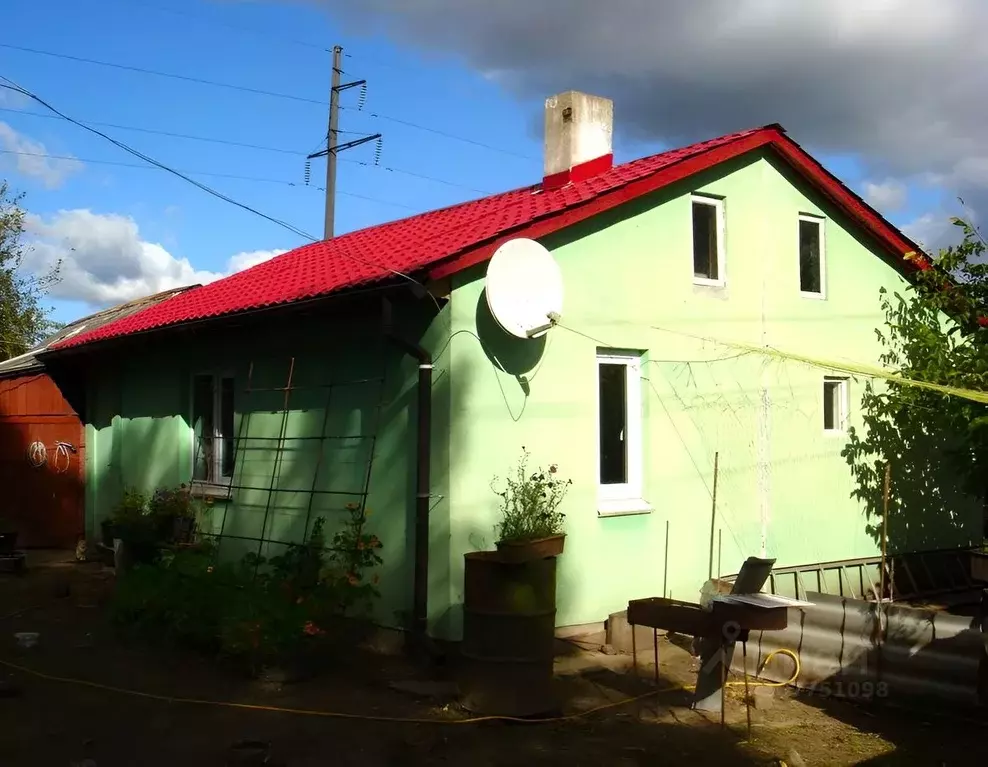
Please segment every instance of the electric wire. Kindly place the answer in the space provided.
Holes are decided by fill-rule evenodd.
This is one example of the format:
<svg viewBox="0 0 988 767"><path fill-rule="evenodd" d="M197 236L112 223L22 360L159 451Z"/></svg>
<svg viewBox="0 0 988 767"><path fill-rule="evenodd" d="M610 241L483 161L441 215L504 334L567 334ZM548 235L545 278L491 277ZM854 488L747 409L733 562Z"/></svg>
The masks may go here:
<svg viewBox="0 0 988 767"><path fill-rule="evenodd" d="M467 725L498 721L532 725L576 721L598 712L615 708L650 697L669 692L694 690L693 685L673 685L648 691L642 694L603 704L571 714L553 717L527 718L494 715L455 719L392 716L287 707L166 695L110 685L94 681L45 673L23 665L0 659L0 666L47 681L85 687L113 693L170 703L213 706L218 707L329 718L408 724ZM794 660L795 668L790 678L783 682L756 681L746 683L751 686L784 687L795 683L802 671L798 653L787 648L780 648L768 654L762 666L762 672L775 655L786 655ZM731 681L726 686L739 686L747 682Z"/></svg>
<svg viewBox="0 0 988 767"><path fill-rule="evenodd" d="M87 125L104 127L183 139L225 145L262 151L300 156L304 156L306 153L296 150L234 141L222 139L134 126L89 120L79 120ZM4 107L0 107L0 112L4 112L37 118L52 119L63 119L56 115Z"/></svg>
<svg viewBox="0 0 988 767"><path fill-rule="evenodd" d="M79 120L87 125L105 127L181 139L296 156L305 157L316 150L307 152L279 147L275 147L183 133L106 122L87 120ZM377 165L371 162L339 157L338 162L353 164L370 168L375 168L452 187L483 194L491 194L491 192L444 179L401 168ZM4 112L46 119L63 119L56 115L34 112L4 107L0 107L0 112ZM364 135L360 132L339 130L338 133L345 134ZM203 173L198 175L211 175ZM91 160L88 162L100 162Z"/></svg>
<svg viewBox="0 0 988 767"><path fill-rule="evenodd" d="M291 94L173 73L159 71L148 68L122 64L0 42L1 48L88 64L219 88L310 104L328 108L328 101ZM446 131L382 113L340 105L340 109L355 112L372 118L386 121L509 156L530 160L535 158L520 153Z"/></svg>
<svg viewBox="0 0 988 767"><path fill-rule="evenodd" d="M146 170L162 170L157 167L144 164L76 157L71 155L60 155L45 153L0 149L0 154L33 157L63 161L131 168ZM199 176L275 184L316 191L325 192L325 188L313 185L308 185L279 179L195 170L183 170L178 171L191 176ZM338 194L407 210L418 212L418 208L400 203L341 190L337 190Z"/></svg>
<svg viewBox="0 0 988 767"><path fill-rule="evenodd" d="M290 94L184 75L164 72L147 68L104 61L57 52L0 42L0 48L15 50L22 52L131 72L226 89L322 106L329 106L327 101Z"/></svg>
<svg viewBox="0 0 988 767"><path fill-rule="evenodd" d="M318 242L317 238L286 222L263 213L220 192L160 162L95 128L88 126L61 112L43 99L0 73L0 86L28 97L73 124L106 140L127 152L150 164L182 179L211 195L278 225L312 242ZM422 282L407 274L382 264L359 257L343 249L339 254L352 260L397 276L417 286L434 299L438 310L438 302Z"/></svg>
<svg viewBox="0 0 988 767"><path fill-rule="evenodd" d="M69 122L108 141L132 155L193 185L209 194L256 215L310 241L318 241L315 237L287 222L269 215L236 200L162 163L97 129L86 125L61 112L42 98L24 88L7 77L0 75L0 79L8 85L0 84L0 86L21 94L35 101Z"/></svg>

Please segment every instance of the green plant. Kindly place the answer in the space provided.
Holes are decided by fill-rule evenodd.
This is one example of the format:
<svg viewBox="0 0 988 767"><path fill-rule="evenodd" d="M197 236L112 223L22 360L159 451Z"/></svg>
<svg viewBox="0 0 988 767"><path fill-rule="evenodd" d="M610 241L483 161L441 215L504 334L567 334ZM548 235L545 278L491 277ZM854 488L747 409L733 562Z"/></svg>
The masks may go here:
<svg viewBox="0 0 988 767"><path fill-rule="evenodd" d="M345 617L357 607L367 604L377 595L377 576L367 579L367 569L380 563L381 540L365 531L366 513L356 505L347 507L348 519L326 548L325 520L317 519L306 541L288 546L283 554L269 559L253 553L233 562L219 563L216 546L206 543L163 553L156 563L138 566L120 578L113 605L113 618L123 629L153 642L168 641L226 657L255 672L265 666L294 661L330 642L339 642L350 625Z"/></svg>
<svg viewBox="0 0 988 767"><path fill-rule="evenodd" d="M26 258L31 253L31 245L26 236L26 212L21 205L22 197L10 193L6 181L0 181L0 361L22 354L60 327L50 319L51 308L43 304L51 289L57 282L60 264L43 274L27 267Z"/></svg>
<svg viewBox="0 0 988 767"><path fill-rule="evenodd" d="M191 540L196 526L202 515L205 504L192 496L189 488L184 483L177 488L158 488L148 502L149 513L154 519L159 538L166 542L187 542Z"/></svg>
<svg viewBox="0 0 988 767"><path fill-rule="evenodd" d="M530 454L523 446L521 457L513 473L508 475L501 490L497 487L498 477L494 477L491 483L492 490L500 499L501 520L495 527L496 534L501 541L520 541L535 540L562 534L565 514L557 510L573 480L559 478L557 464L530 473L528 469Z"/></svg>
<svg viewBox="0 0 988 767"><path fill-rule="evenodd" d="M297 596L315 587L319 582L325 563L325 551L324 518L317 518L307 540L304 544L290 544L284 554L271 558L268 563L272 571L272 576L286 587L292 596Z"/></svg>
<svg viewBox="0 0 988 767"><path fill-rule="evenodd" d="M198 509L201 504L193 498L186 485L182 484L177 488L172 489L166 488L158 488L147 503L150 514L160 518L195 518Z"/></svg>
<svg viewBox="0 0 988 767"><path fill-rule="evenodd" d="M148 498L143 494L131 488L126 488L120 501L112 510L109 519L113 532L114 537L131 543L142 544L152 543L157 537L154 518L150 515Z"/></svg>
<svg viewBox="0 0 988 767"><path fill-rule="evenodd" d="M367 580L366 571L382 563L382 559L378 552L383 546L378 537L365 531L367 517L372 512L355 503L349 503L346 508L349 516L343 527L333 536L328 565L324 573L337 587L340 597L340 610L345 613L355 608L367 608L374 599L379 596L377 574Z"/></svg>
<svg viewBox="0 0 988 767"><path fill-rule="evenodd" d="M894 380L867 383L862 390L862 426L849 430L849 440L843 452L857 484L852 494L864 504L867 517L866 529L877 541L887 535L890 550L921 550L965 543L988 537L988 405L964 393L950 394ZM981 392L988 389L988 243L974 227L959 218L952 221L963 233L963 242L940 251L929 268L919 269L903 293L890 293L882 288L879 298L886 325L876 330L883 366L898 373L901 379ZM891 465L889 512L885 520L884 478L886 465Z"/></svg>

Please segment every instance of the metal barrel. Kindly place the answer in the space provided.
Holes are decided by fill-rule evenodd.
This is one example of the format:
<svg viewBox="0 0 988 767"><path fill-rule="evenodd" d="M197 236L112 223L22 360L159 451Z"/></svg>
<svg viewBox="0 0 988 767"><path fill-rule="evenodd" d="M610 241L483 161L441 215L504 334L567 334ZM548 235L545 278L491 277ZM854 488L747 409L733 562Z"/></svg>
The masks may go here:
<svg viewBox="0 0 988 767"><path fill-rule="evenodd" d="M476 713L507 716L530 716L553 711L556 706L553 694L553 670L556 600L556 557L517 563L503 562L497 552L472 552L465 555L464 617L460 687L464 707Z"/></svg>

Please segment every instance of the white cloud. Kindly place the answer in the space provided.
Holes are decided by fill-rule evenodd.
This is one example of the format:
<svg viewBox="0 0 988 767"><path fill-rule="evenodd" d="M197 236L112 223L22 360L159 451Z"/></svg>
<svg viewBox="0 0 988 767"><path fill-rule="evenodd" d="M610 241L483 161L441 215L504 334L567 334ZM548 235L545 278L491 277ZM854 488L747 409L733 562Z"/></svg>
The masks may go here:
<svg viewBox="0 0 988 767"><path fill-rule="evenodd" d="M28 269L41 272L60 262L60 280L52 289L52 297L83 301L99 307L112 305L173 288L199 283L204 284L260 263L284 252L280 250L242 252L229 257L225 271L217 272L197 269L185 258L177 258L160 245L142 239L136 222L130 217L112 214L98 214L86 209L60 211L46 219L29 213L25 222L30 250L24 262Z"/></svg>
<svg viewBox="0 0 988 767"><path fill-rule="evenodd" d="M908 195L908 189L902 181L891 178L881 182L874 182L866 181L864 185L864 197L872 206L884 213L897 211L905 205Z"/></svg>
<svg viewBox="0 0 988 767"><path fill-rule="evenodd" d="M254 250L256 251L242 252L228 258L228 273L232 273L242 271L268 260L287 251L281 250Z"/></svg>
<svg viewBox="0 0 988 767"><path fill-rule="evenodd" d="M943 210L924 213L901 228L903 232L927 252L934 254L942 248L958 243L962 236L959 228L951 223L951 218L958 213L951 214Z"/></svg>
<svg viewBox="0 0 988 767"><path fill-rule="evenodd" d="M39 180L47 189L59 188L71 174L81 171L84 166L81 161L74 159L56 159L45 155L51 155L43 143L27 138L5 122L0 121L0 149L6 150L0 153L0 169L6 168L14 170L24 176Z"/></svg>

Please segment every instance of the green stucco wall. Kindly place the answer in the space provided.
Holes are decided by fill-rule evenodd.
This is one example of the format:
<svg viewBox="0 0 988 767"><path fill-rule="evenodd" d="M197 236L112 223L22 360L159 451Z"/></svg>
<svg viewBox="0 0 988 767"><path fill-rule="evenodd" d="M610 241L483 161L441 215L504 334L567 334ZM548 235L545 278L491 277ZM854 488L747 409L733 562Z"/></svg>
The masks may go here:
<svg viewBox="0 0 988 767"><path fill-rule="evenodd" d="M129 487L148 493L191 481L193 443L190 431L192 375L212 372L235 377L235 431L239 438L232 502L215 501L208 522L214 532L223 531L222 554L237 556L253 551L268 555L280 554L285 543L302 541L307 520L323 517L330 536L345 517L347 502L359 502L367 485L368 529L382 540L384 564L379 568L381 597L375 617L389 625L405 625L411 600L415 440L414 429L417 363L382 338L379 304L372 304L364 315L349 318L308 316L274 319L262 327L217 330L188 336L180 341L156 340L106 361L89 381L87 396L87 529L96 538L99 524ZM440 605L446 593L448 550L446 490L446 445L440 436L448 431L448 380L440 363L434 374L434 487L437 499L432 517L436 531L434 583L444 584L433 602ZM397 306L397 332L426 343L439 342L445 316L437 318L430 331L425 313ZM286 386L293 357L292 388L285 417L284 391L260 391ZM286 437L283 451L276 448L283 423Z"/></svg>
<svg viewBox="0 0 988 767"><path fill-rule="evenodd" d="M874 330L883 325L878 289L903 290L904 280L840 215L769 156L751 155L542 241L560 263L567 291L562 322L543 342L512 340L497 328L485 310L483 265L456 276L452 298L451 387L450 492L454 524L450 546L450 633L459 632L463 552L493 544L497 505L489 484L494 473L505 474L525 445L538 463L555 462L575 482L564 504L568 536L559 571L558 624L566 625L600 621L632 599L663 594L693 601L707 576L714 454L719 453L717 511L721 574L736 572L746 556L768 554L781 566L874 555L877 550L860 503L850 498L855 484L842 452L846 439L823 434L822 369L752 354L698 338L738 341L830 359L877 363L879 348ZM596 500L596 351L599 346L643 352L644 496L654 509L648 514L599 517ZM726 288L693 286L690 192L701 192L724 197L726 226ZM826 217L826 300L801 297L798 270L798 214ZM921 549L965 543L978 534L978 510L960 507L958 524L920 531L912 545ZM850 381L850 424L861 425L859 398L866 381ZM527 396L517 373L529 375Z"/></svg>

